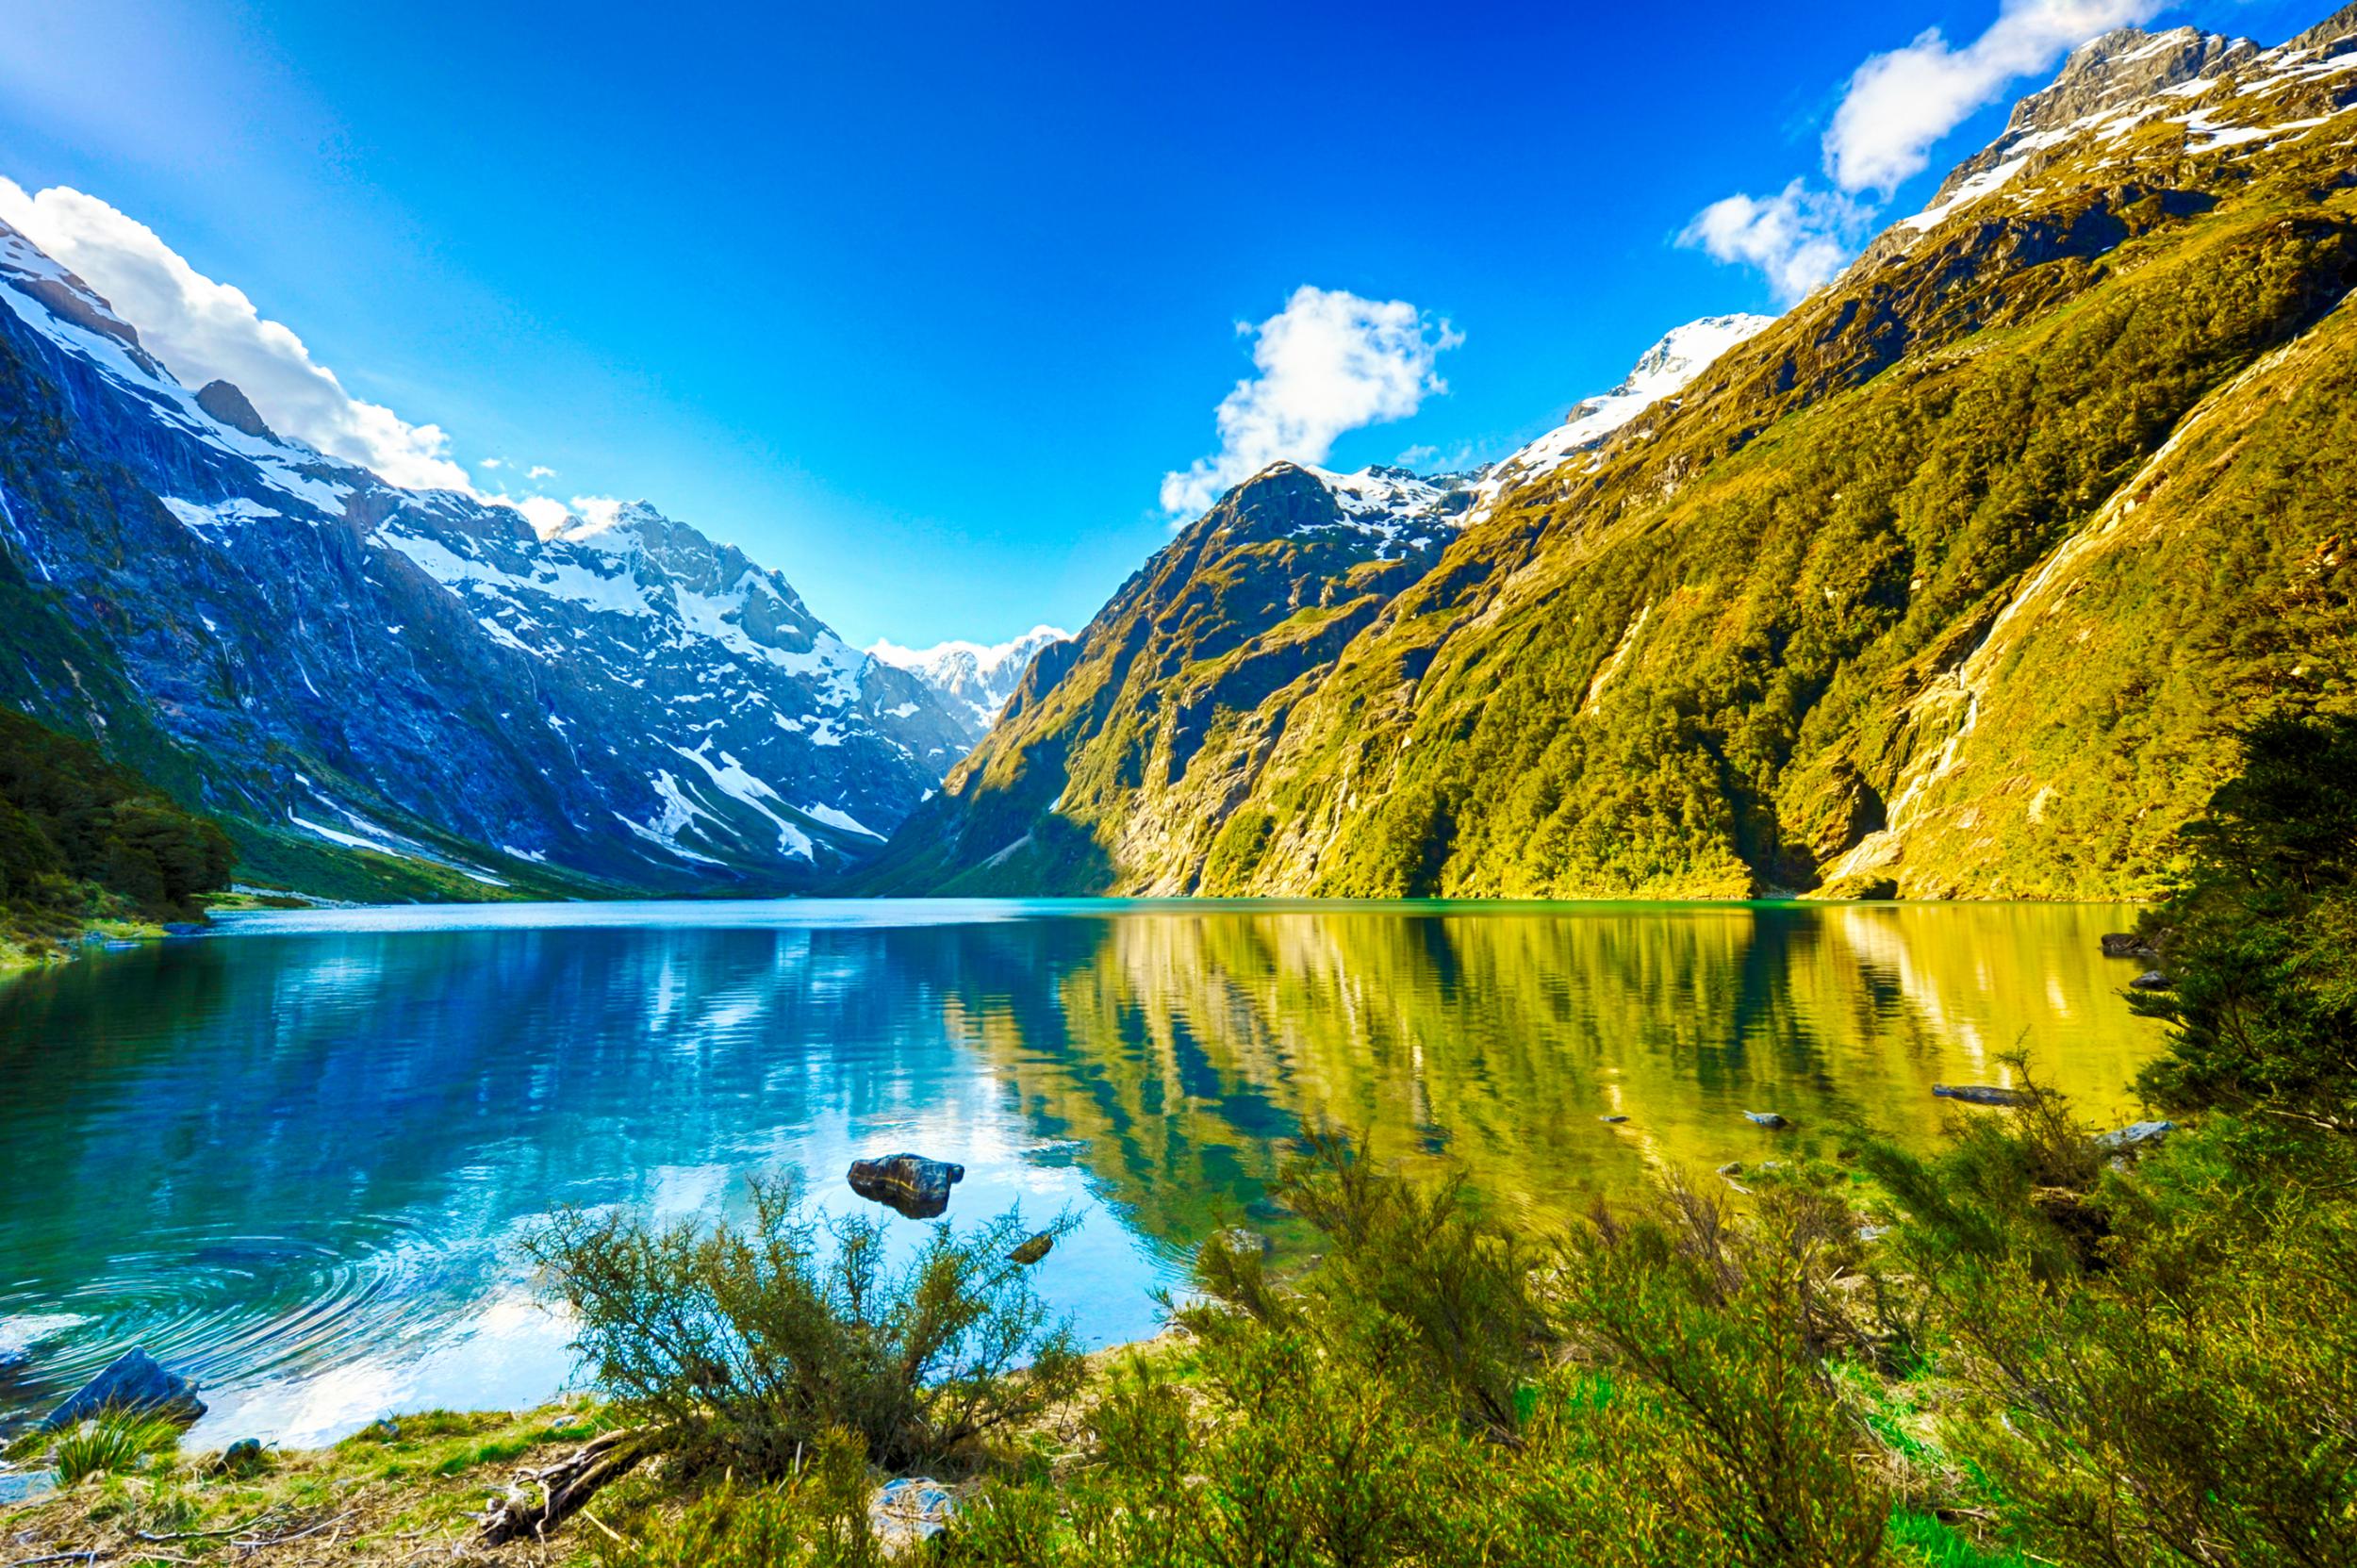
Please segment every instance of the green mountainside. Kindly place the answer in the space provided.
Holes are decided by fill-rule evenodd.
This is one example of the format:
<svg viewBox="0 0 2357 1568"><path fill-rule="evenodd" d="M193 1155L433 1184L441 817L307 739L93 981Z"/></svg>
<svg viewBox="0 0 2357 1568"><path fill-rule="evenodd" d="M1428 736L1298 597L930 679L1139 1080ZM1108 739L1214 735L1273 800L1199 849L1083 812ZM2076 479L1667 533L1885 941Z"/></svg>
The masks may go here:
<svg viewBox="0 0 2357 1568"><path fill-rule="evenodd" d="M1251 479L1162 551L1068 649L1037 666L995 731L905 826L862 885L876 891L1521 897L1847 895L2059 898L2143 894L2156 886L2171 835L2225 776L2239 725L2272 712L2351 711L2357 584L2347 564L2357 445L2357 7L2283 47L2126 30L2091 44L1921 216L1885 234L1844 276L1619 432L1585 465L1554 466L1482 503L1442 550L1382 564L1316 558L1251 526L1270 504L1303 505L1297 469Z"/></svg>

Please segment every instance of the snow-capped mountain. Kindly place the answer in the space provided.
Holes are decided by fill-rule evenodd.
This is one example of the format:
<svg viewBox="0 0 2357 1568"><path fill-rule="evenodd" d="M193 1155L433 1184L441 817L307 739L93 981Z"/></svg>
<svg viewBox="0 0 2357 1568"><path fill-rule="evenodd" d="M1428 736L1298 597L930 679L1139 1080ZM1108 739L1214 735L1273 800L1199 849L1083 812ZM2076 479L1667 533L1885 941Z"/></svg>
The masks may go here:
<svg viewBox="0 0 2357 1568"><path fill-rule="evenodd" d="M919 651L881 640L867 650L879 661L912 673L940 697L964 728L969 744L980 739L1006 704L1034 655L1050 645L1068 640L1071 633L1043 623L1015 638L993 646L954 639Z"/></svg>
<svg viewBox="0 0 2357 1568"><path fill-rule="evenodd" d="M1467 471L1422 475L1400 467L1374 466L1345 474L1305 464L1274 465L1311 475L1328 490L1341 516L1301 524L1305 528L1341 526L1357 530L1373 539L1376 559L1393 559L1452 536L1475 521L1500 494L1558 469L1574 456L1591 453L1645 411L1677 394L1722 355L1772 324L1775 319L1748 313L1706 317L1673 329L1640 355L1621 384L1576 403L1563 422L1493 464Z"/></svg>
<svg viewBox="0 0 2357 1568"><path fill-rule="evenodd" d="M1609 391L1581 400L1560 424L1487 470L1479 477L1479 490L1484 501L1556 469L1576 455L1596 451L1609 437L1653 405L1678 393L1726 352L1773 324L1775 318L1740 313L1702 318L1673 329L1639 357L1628 375Z"/></svg>
<svg viewBox="0 0 2357 1568"><path fill-rule="evenodd" d="M142 765L234 821L266 867L272 840L371 849L494 883L546 868L628 886L802 885L877 846L967 749L966 717L915 676L852 649L813 616L783 576L636 502L538 531L515 507L451 490L409 490L271 430L233 385L184 388L103 298L16 231L0 224L0 590L15 583L0 698L124 749L145 736Z"/></svg>

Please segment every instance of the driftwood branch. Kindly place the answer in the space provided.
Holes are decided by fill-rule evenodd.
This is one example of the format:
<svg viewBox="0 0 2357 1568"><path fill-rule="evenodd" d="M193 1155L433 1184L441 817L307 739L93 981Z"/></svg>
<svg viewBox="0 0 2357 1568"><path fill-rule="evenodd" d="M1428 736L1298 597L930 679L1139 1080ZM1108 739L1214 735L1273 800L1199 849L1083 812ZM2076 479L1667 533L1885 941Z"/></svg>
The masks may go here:
<svg viewBox="0 0 2357 1568"><path fill-rule="evenodd" d="M623 1476L648 1456L651 1446L640 1428L622 1428L599 1435L581 1448L552 1464L534 1469L519 1469L506 1493L485 1513L477 1533L478 1543L491 1547L520 1538L542 1540L563 1521L583 1508L600 1489Z"/></svg>

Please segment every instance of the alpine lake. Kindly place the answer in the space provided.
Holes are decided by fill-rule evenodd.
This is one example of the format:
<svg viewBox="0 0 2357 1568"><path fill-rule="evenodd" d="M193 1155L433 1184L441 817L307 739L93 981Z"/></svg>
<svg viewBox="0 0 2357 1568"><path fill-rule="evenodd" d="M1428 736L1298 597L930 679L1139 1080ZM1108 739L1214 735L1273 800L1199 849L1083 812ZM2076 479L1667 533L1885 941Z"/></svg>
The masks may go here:
<svg viewBox="0 0 2357 1568"><path fill-rule="evenodd" d="M325 1442L395 1411L530 1406L569 1385L568 1325L537 1301L518 1238L559 1205L636 1204L669 1215L741 1211L748 1175L799 1170L820 1210L882 1216L905 1248L927 1226L860 1199L844 1181L849 1161L905 1149L964 1164L947 1219L1076 1213L1080 1227L1037 1265L1041 1287L1091 1346L1151 1336L1202 1239L1232 1224L1268 1233L1280 1258L1307 1243L1268 1197L1272 1177L1318 1127L1365 1137L1377 1158L1467 1175L1476 1196L1538 1231L1571 1224L1598 1199L1638 1198L1656 1173L1836 1154L1859 1129L1929 1147L1955 1117L1992 1114L1934 1097L1934 1083L2003 1083L2014 1048L2099 1124L2133 1114L2132 1076L2161 1038L2120 997L2135 966L2102 956L2098 937L2133 922L2122 906L1983 904L1333 904L1082 901L757 902L381 907L223 916L215 934L111 951L0 983L0 1413L36 1411L134 1344L197 1379L210 1407L196 1441Z"/></svg>

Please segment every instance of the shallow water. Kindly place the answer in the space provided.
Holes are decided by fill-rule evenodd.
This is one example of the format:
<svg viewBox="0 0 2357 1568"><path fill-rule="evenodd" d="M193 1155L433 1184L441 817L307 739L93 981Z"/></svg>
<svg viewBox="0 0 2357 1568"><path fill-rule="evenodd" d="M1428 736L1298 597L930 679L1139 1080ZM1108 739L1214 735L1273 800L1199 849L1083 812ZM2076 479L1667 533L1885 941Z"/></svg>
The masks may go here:
<svg viewBox="0 0 2357 1568"><path fill-rule="evenodd" d="M1038 1267L1042 1286L1094 1345L1154 1332L1153 1289L1179 1282L1192 1246L1236 1221L1286 1231L1264 1185L1305 1126L1371 1131L1380 1154L1467 1169L1480 1193L1543 1226L1643 1184L1647 1171L1833 1149L1846 1123L1927 1143L1955 1110L1929 1095L1934 1081L2003 1081L1995 1057L2016 1043L2098 1117L2129 1110L2128 1080L2158 1039L2117 997L2131 969L2100 957L2096 937L2131 918L2110 906L1328 905L1080 902L764 902L444 907L229 916L224 934L108 953L0 986L0 1411L50 1399L133 1343L198 1376L212 1409L197 1438L320 1442L400 1409L519 1406L553 1394L569 1377L566 1325L536 1305L514 1248L519 1230L558 1204L632 1201L680 1213L739 1201L746 1173L799 1166L828 1208L878 1213L842 1185L851 1158L907 1147L965 1164L949 1217L1076 1210L1082 1226ZM1763 1131L1742 1111L1780 1112L1793 1130ZM923 1224L890 1218L905 1245Z"/></svg>

